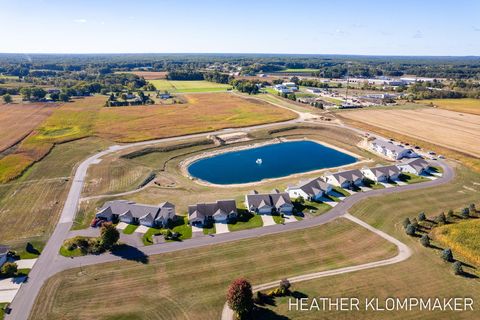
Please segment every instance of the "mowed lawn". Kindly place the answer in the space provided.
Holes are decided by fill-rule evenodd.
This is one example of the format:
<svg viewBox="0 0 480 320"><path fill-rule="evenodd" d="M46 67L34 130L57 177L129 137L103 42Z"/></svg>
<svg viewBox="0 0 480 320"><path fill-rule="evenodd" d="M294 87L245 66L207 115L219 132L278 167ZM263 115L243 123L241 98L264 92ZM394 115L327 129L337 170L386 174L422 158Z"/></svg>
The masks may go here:
<svg viewBox="0 0 480 320"><path fill-rule="evenodd" d="M38 297L31 318L36 319L188 319L219 319L225 299L226 288L233 279L242 276L247 278L255 285L289 276L359 264L387 258L396 254L396 247L378 236L355 224L344 219L339 219L325 225L299 231L195 249L176 252L149 257L149 264L124 261L85 267L82 275L76 270L70 270L59 274L48 280Z"/></svg>
<svg viewBox="0 0 480 320"><path fill-rule="evenodd" d="M463 99L439 99L425 100L421 101L428 105L431 103L439 108L453 111L469 113L473 114L480 115L480 99L467 98Z"/></svg>
<svg viewBox="0 0 480 320"><path fill-rule="evenodd" d="M167 91L173 93L183 93L206 92L212 92L225 91L231 87L230 85L217 83L206 81L176 81L162 79L150 80L148 81L155 86L157 90L163 91Z"/></svg>
<svg viewBox="0 0 480 320"><path fill-rule="evenodd" d="M111 108L103 108L99 113L95 130L99 136L113 141L124 142L140 141L216 130L224 128L243 127L266 123L283 121L296 118L295 113L285 109L276 107L266 102L241 97L227 93L217 93L213 94L186 95L187 103L164 106L146 106Z"/></svg>
<svg viewBox="0 0 480 320"><path fill-rule="evenodd" d="M421 190L398 193L386 196L372 198L359 203L349 210L352 214L378 228L397 238L411 247L414 255L404 262L389 266L295 284L292 288L310 297L358 297L362 302L366 298L378 297L382 299L389 297L418 297L429 298L471 297L477 302L480 298L480 279L455 276L452 270L452 264L443 262L440 256L440 250L428 249L421 246L418 238L406 236L401 223L407 217L414 218L420 211L425 211L426 215L432 217L450 209L459 209L473 202L480 203L480 186L474 183L480 183L480 176L459 166L455 182L443 186ZM353 312L349 314L338 312L302 312L288 311L288 299L276 299L277 307L270 308L280 316L285 315L293 319L318 319L320 315L326 319L434 319L478 319L478 310L471 312L421 312L417 311L401 312ZM467 272L479 274L478 270L471 268L465 268ZM457 259L463 258L454 250ZM444 248L440 243L434 244ZM265 317L265 319L277 319L273 318Z"/></svg>
<svg viewBox="0 0 480 320"><path fill-rule="evenodd" d="M41 104L31 103L26 103L24 104L0 104L0 152L1 152L20 141L33 130L53 112L58 106L57 104L49 104L45 103Z"/></svg>

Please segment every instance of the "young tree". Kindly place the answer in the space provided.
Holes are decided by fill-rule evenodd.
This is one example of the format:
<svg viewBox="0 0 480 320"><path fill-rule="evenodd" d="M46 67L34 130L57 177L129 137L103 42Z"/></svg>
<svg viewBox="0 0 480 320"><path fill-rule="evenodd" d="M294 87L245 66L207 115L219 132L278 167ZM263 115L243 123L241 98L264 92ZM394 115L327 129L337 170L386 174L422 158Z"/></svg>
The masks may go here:
<svg viewBox="0 0 480 320"><path fill-rule="evenodd" d="M101 233L100 238L101 244L105 249L109 249L110 248L118 242L120 235L118 231L115 226L111 223L104 223L101 228Z"/></svg>
<svg viewBox="0 0 480 320"><path fill-rule="evenodd" d="M253 294L251 285L245 278L240 278L233 281L230 285L227 292L227 301L228 305L237 315L240 319L244 319L252 310L253 306Z"/></svg>
<svg viewBox="0 0 480 320"><path fill-rule="evenodd" d="M437 224L445 224L446 222L446 218L444 213L443 212L441 213L437 216L435 220Z"/></svg>
<svg viewBox="0 0 480 320"><path fill-rule="evenodd" d="M453 259L453 254L451 250L452 249L447 248L442 251L442 255L441 256L443 260L447 262L451 262Z"/></svg>
<svg viewBox="0 0 480 320"><path fill-rule="evenodd" d="M454 216L454 211L451 209L450 209L447 214L448 219L452 219Z"/></svg>
<svg viewBox="0 0 480 320"><path fill-rule="evenodd" d="M409 217L405 218L402 224L403 224L404 229L406 229L411 223L410 219L408 218Z"/></svg>
<svg viewBox="0 0 480 320"><path fill-rule="evenodd" d="M464 273L462 263L459 261L455 261L457 262L454 262L453 266L453 270L455 275L462 275Z"/></svg>
<svg viewBox="0 0 480 320"><path fill-rule="evenodd" d="M462 218L467 219L470 217L469 214L469 208L464 208L461 210L461 214Z"/></svg>
<svg viewBox="0 0 480 320"><path fill-rule="evenodd" d="M416 233L416 227L412 224L410 224L410 226L409 224L405 230L407 235L412 236L414 236Z"/></svg>
<svg viewBox="0 0 480 320"><path fill-rule="evenodd" d="M291 284L288 279L283 279L280 281L279 288L283 294L285 294L290 291L289 290L291 286Z"/></svg>
<svg viewBox="0 0 480 320"><path fill-rule="evenodd" d="M426 234L424 234L421 238L420 240L421 244L425 247L429 247L430 245L430 239L428 235Z"/></svg>
<svg viewBox="0 0 480 320"><path fill-rule="evenodd" d="M420 227L419 226L418 222L416 218L413 218L411 222L412 225L416 228Z"/></svg>
<svg viewBox="0 0 480 320"><path fill-rule="evenodd" d="M60 93L59 96L59 100L63 102L68 102L70 99L69 95L65 93Z"/></svg>
<svg viewBox="0 0 480 320"><path fill-rule="evenodd" d="M11 94L4 94L6 95L2 95L4 96L2 97L5 104L8 104L12 102L13 100L11 96L9 95Z"/></svg>
<svg viewBox="0 0 480 320"><path fill-rule="evenodd" d="M472 213L472 215L476 213L476 207L474 203L471 203L469 206L469 211L471 215Z"/></svg>
<svg viewBox="0 0 480 320"><path fill-rule="evenodd" d="M14 262L5 262L1 268L0 273L6 277L14 277L18 270L18 267L16 263Z"/></svg>
<svg viewBox="0 0 480 320"><path fill-rule="evenodd" d="M426 216L424 212L420 212L418 216L418 220L420 221L424 221L426 220Z"/></svg>

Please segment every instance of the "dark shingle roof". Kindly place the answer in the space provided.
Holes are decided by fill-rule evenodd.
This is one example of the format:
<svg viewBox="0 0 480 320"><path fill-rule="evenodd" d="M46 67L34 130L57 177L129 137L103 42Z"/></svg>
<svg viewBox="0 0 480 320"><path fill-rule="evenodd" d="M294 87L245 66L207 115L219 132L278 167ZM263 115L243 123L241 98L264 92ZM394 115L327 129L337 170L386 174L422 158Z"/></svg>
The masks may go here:
<svg viewBox="0 0 480 320"><path fill-rule="evenodd" d="M220 200L214 203L201 203L194 205L190 205L188 208L188 212L189 218L195 218L204 219L205 217L217 215L222 213L226 214L235 213L237 212L235 200Z"/></svg>

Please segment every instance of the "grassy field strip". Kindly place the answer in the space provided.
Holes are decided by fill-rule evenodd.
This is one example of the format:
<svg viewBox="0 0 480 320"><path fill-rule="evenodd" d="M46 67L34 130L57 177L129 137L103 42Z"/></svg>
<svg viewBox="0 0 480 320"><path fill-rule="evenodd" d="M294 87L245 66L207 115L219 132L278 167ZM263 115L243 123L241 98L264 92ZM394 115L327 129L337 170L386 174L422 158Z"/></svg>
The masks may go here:
<svg viewBox="0 0 480 320"><path fill-rule="evenodd" d="M419 101L428 105L431 104L438 107L438 108L443 109L459 112L472 113L470 114L480 115L480 99L467 98L463 99L439 99L425 100Z"/></svg>
<svg viewBox="0 0 480 320"><path fill-rule="evenodd" d="M227 84L223 84L200 80L201 81L179 81L160 79L150 80L148 81L153 84L157 90L162 91L167 91L173 93L185 93L208 92L214 92L225 91L232 87Z"/></svg>
<svg viewBox="0 0 480 320"><path fill-rule="evenodd" d="M290 277L287 279L292 283L296 283L320 278L342 274L368 269L380 267L389 265L401 262L407 259L411 256L411 251L409 247L400 241L389 235L373 227L359 219L347 213L343 217L357 224L394 244L398 250L398 254L391 258L372 262L354 266L352 266L336 269ZM263 291L277 287L281 279L267 283L253 286L253 291ZM222 311L222 320L234 320L234 315L232 311L228 306L226 302Z"/></svg>

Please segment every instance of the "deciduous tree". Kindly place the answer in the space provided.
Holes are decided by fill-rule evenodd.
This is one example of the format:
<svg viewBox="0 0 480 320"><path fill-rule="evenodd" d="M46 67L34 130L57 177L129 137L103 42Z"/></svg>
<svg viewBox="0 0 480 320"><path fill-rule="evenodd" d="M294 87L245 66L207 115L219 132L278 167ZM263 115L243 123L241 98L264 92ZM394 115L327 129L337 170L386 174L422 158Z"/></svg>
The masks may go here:
<svg viewBox="0 0 480 320"><path fill-rule="evenodd" d="M253 294L251 285L245 278L240 278L233 281L230 285L228 289L227 296L227 301L228 305L237 315L240 319L244 319L252 310L253 306Z"/></svg>

